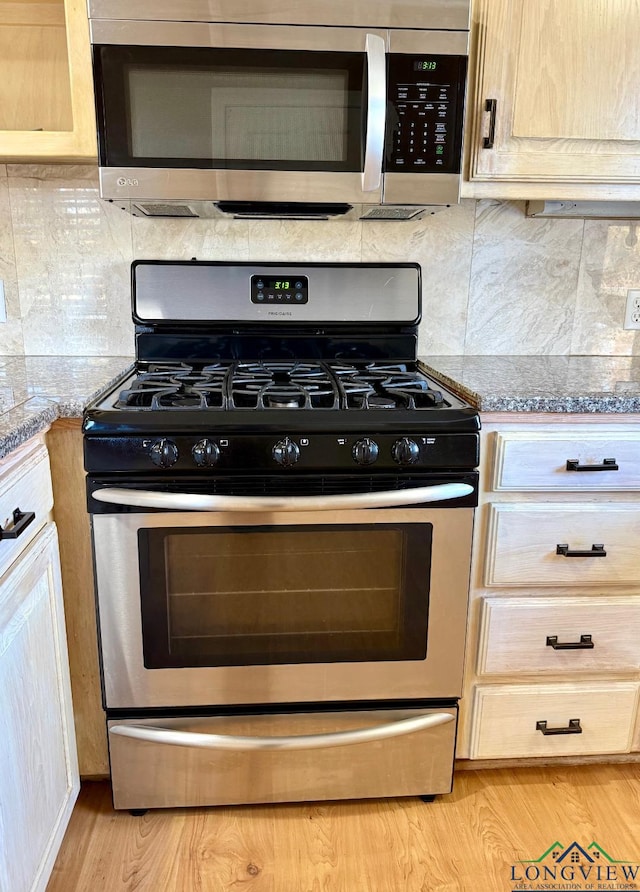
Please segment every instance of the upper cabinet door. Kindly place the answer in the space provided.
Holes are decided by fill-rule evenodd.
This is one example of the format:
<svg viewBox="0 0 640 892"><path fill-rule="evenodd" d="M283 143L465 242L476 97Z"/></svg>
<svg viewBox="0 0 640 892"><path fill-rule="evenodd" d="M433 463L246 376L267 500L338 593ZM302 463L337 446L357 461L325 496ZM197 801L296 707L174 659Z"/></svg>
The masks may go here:
<svg viewBox="0 0 640 892"><path fill-rule="evenodd" d="M475 100L471 112L470 174L472 180L528 181L538 183L637 184L640 174L640 3L636 0L481 0L475 4L476 34Z"/></svg>
<svg viewBox="0 0 640 892"><path fill-rule="evenodd" d="M85 0L0 0L0 161L92 161L97 157L97 145L87 10Z"/></svg>

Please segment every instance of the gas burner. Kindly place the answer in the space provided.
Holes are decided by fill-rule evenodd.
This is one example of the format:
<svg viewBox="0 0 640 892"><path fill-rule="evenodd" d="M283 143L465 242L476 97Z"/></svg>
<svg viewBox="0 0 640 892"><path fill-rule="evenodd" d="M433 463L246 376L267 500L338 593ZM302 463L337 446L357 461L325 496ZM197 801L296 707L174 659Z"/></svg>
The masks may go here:
<svg viewBox="0 0 640 892"><path fill-rule="evenodd" d="M267 408L303 408L306 401L306 394L299 393L292 389L288 390L274 391L271 392L267 391L262 395Z"/></svg>
<svg viewBox="0 0 640 892"><path fill-rule="evenodd" d="M366 402L368 408L388 409L392 409L396 407L396 403L392 398L381 395L374 395L367 398Z"/></svg>
<svg viewBox="0 0 640 892"><path fill-rule="evenodd" d="M383 364L371 363L364 366L349 366L342 364L332 371L338 374L339 384L346 408L361 409L410 409L435 408L446 405L441 391L432 388L428 380L417 370L409 369L406 363Z"/></svg>
<svg viewBox="0 0 640 892"><path fill-rule="evenodd" d="M121 391L115 404L115 408L124 409L145 409L150 410L223 408L225 404L225 380L229 368L218 364L204 366L198 369L186 364L166 365L152 364L133 381L128 388Z"/></svg>
<svg viewBox="0 0 640 892"><path fill-rule="evenodd" d="M292 381L288 384L280 384L274 381L234 381L231 388L230 403L232 408L246 408L269 409L277 408L296 409L329 409L337 407L337 394L329 378L322 382L310 381Z"/></svg>
<svg viewBox="0 0 640 892"><path fill-rule="evenodd" d="M280 409L329 409L338 407L338 398L337 391L331 376L325 367L319 364L296 362L271 362L267 363L241 363L236 366L231 377L230 388L230 405L236 408Z"/></svg>

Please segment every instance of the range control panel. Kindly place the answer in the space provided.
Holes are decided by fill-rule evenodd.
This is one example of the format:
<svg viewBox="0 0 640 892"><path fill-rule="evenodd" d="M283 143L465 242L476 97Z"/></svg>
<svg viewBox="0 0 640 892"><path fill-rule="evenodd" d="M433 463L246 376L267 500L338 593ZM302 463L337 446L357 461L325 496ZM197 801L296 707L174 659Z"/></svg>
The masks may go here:
<svg viewBox="0 0 640 892"><path fill-rule="evenodd" d="M252 471L291 472L362 470L435 469L474 469L478 463L479 434L402 435L398 434L320 434L311 432L307 435L232 434L221 436L213 430L201 434L101 437L85 437L85 465L91 473L115 472L142 472L147 474L177 472L216 473Z"/></svg>
<svg viewBox="0 0 640 892"><path fill-rule="evenodd" d="M467 60L466 56L448 55L406 55L394 54L389 57L389 100L387 112L386 156L385 171L392 172L459 173L461 165L461 147Z"/></svg>

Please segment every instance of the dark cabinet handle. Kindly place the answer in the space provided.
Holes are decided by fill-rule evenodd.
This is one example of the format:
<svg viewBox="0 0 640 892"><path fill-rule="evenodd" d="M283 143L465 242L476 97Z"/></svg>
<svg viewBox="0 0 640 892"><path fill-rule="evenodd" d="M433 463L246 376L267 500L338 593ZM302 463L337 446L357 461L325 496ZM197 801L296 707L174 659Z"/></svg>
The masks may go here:
<svg viewBox="0 0 640 892"><path fill-rule="evenodd" d="M567 727L553 728L547 728L547 721L536 721L536 730L541 732L545 736L576 734L580 734L584 732L580 724L580 719L570 719Z"/></svg>
<svg viewBox="0 0 640 892"><path fill-rule="evenodd" d="M593 544L591 550L571 550L568 544L557 544L556 549L556 554L568 557L605 557L607 554L603 544Z"/></svg>
<svg viewBox="0 0 640 892"><path fill-rule="evenodd" d="M602 464L580 464L578 459L569 459L566 463L566 470L569 471L583 472L596 471L618 471L619 467L615 458L604 458Z"/></svg>
<svg viewBox="0 0 640 892"><path fill-rule="evenodd" d="M11 530L4 529L0 526L0 540L11 539L17 539L23 533L26 528L35 518L35 512L22 512L17 507L13 512L13 526Z"/></svg>
<svg viewBox="0 0 640 892"><path fill-rule="evenodd" d="M497 100L493 99L487 99L485 102L485 111L490 113L489 130L489 135L483 138L483 149L489 149L493 148L495 139L496 118L497 108Z"/></svg>
<svg viewBox="0 0 640 892"><path fill-rule="evenodd" d="M550 646L555 650L570 650L593 649L595 645L590 634L582 634L580 638L579 642L558 642L557 636L548 636L546 639L546 646Z"/></svg>

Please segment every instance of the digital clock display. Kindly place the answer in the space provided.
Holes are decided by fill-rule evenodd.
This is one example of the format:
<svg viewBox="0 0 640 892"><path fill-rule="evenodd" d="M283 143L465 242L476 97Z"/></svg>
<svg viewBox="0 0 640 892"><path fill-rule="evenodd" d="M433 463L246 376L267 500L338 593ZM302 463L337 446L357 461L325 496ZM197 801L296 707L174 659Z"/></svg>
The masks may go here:
<svg viewBox="0 0 640 892"><path fill-rule="evenodd" d="M306 304L308 300L308 277L302 275L286 276L251 275L251 301L255 304L273 304L273 303L294 305Z"/></svg>
<svg viewBox="0 0 640 892"><path fill-rule="evenodd" d="M428 60L424 59L414 61L414 66L413 64L414 71L427 72L436 71L438 63L434 60Z"/></svg>

